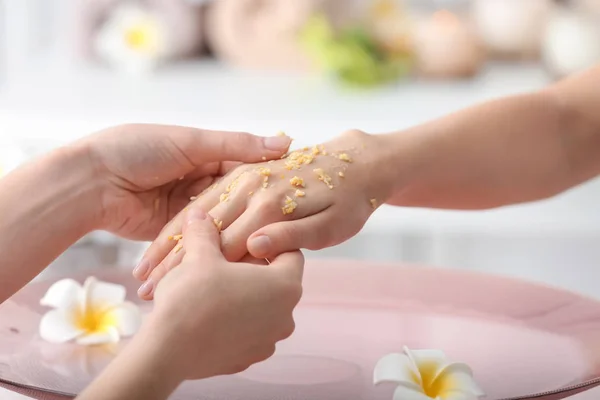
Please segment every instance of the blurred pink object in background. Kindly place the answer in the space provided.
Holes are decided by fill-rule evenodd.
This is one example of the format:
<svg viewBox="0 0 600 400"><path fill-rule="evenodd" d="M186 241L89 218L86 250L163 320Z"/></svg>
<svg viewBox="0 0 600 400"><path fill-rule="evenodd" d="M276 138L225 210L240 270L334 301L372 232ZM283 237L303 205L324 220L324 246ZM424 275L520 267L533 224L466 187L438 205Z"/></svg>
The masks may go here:
<svg viewBox="0 0 600 400"><path fill-rule="evenodd" d="M600 62L600 14L591 13L588 7L593 3L590 1L586 3L574 3L574 7L558 6L553 12L546 29L543 44L543 59L551 73L559 79L582 71Z"/></svg>
<svg viewBox="0 0 600 400"><path fill-rule="evenodd" d="M304 0L300 1L280 0L219 0L212 3L207 13L206 32L208 45L217 57L237 66L256 68L301 70L310 68L310 60L299 42L298 35L310 17L317 13L323 13L330 19L334 26L342 26L355 20L357 10L353 1L343 0Z"/></svg>
<svg viewBox="0 0 600 400"><path fill-rule="evenodd" d="M417 17L414 39L414 48L420 73L427 76L447 78L454 77L467 77L476 74L484 62L484 58L479 39L475 33L469 20L462 15L445 10L439 10L429 15Z"/></svg>
<svg viewBox="0 0 600 400"><path fill-rule="evenodd" d="M491 55L504 58L525 58L538 57L545 24L551 5L551 0L475 0L473 7L473 13L479 34Z"/></svg>

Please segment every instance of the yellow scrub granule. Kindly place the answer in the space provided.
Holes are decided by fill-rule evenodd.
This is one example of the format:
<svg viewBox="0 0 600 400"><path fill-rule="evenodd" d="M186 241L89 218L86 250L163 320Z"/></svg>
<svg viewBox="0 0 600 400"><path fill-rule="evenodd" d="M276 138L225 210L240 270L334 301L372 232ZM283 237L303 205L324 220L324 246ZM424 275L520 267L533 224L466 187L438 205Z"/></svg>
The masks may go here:
<svg viewBox="0 0 600 400"><path fill-rule="evenodd" d="M338 155L338 158L343 161L348 162L352 162L351 158L346 153L342 153Z"/></svg>
<svg viewBox="0 0 600 400"><path fill-rule="evenodd" d="M261 167L257 169L258 173L263 176L267 177L271 175L271 170L269 168L263 167Z"/></svg>
<svg viewBox="0 0 600 400"><path fill-rule="evenodd" d="M325 173L323 169L319 168L313 170L313 172L317 174L318 179L326 184L329 188L329 189L333 189L332 181L330 176Z"/></svg>
<svg viewBox="0 0 600 400"><path fill-rule="evenodd" d="M302 165L306 165L310 164L314 161L315 157L313 154L310 154L299 151L294 152L290 153L286 160L285 164L285 168L289 170L294 170L301 169Z"/></svg>
<svg viewBox="0 0 600 400"><path fill-rule="evenodd" d="M174 249L175 254L176 254L183 249L183 245L180 243L178 243Z"/></svg>
<svg viewBox="0 0 600 400"><path fill-rule="evenodd" d="M298 189L298 190L295 191L295 196L298 197L303 197L305 196L305 192Z"/></svg>
<svg viewBox="0 0 600 400"><path fill-rule="evenodd" d="M291 180L290 178L290 183L292 186L299 187L305 187L304 180L301 178L297 176L294 176Z"/></svg>
<svg viewBox="0 0 600 400"><path fill-rule="evenodd" d="M284 215L290 214L296 209L297 205L297 204L293 199L288 196L286 196L286 198L284 206L282 207L282 211Z"/></svg>

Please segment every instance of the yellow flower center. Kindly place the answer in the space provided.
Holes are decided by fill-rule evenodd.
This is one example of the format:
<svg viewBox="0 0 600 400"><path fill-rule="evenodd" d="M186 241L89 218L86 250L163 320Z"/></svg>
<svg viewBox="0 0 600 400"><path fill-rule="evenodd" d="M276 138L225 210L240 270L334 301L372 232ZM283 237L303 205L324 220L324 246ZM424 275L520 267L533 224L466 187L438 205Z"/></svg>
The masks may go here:
<svg viewBox="0 0 600 400"><path fill-rule="evenodd" d="M434 362L424 362L419 365L419 371L421 375L423 392L429 397L433 399L439 399L448 391L457 388L456 382L452 378L452 377L446 374L442 374L436 378L436 374L438 370L438 365Z"/></svg>
<svg viewBox="0 0 600 400"><path fill-rule="evenodd" d="M75 326L89 334L103 332L107 331L110 327L114 327L117 321L112 310L104 308L95 308L91 307L83 312L79 312L75 317Z"/></svg>
<svg viewBox="0 0 600 400"><path fill-rule="evenodd" d="M147 22L131 26L124 32L124 39L127 46L136 51L144 51L148 52L152 51L156 48L157 36L156 28L151 23Z"/></svg>

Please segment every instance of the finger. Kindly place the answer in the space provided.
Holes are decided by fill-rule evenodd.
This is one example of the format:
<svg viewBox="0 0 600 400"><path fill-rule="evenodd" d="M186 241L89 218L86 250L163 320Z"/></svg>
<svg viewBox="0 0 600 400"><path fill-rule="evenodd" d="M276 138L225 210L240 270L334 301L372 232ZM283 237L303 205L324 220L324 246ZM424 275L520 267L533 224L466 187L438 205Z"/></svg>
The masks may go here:
<svg viewBox="0 0 600 400"><path fill-rule="evenodd" d="M174 131L172 127L166 127L170 129L164 133L169 134L173 143L192 164L197 165L214 161L239 161L247 163L258 162L265 159L276 159L287 152L292 140L286 136L262 137L243 132L225 132L202 130L190 128L180 128Z"/></svg>
<svg viewBox="0 0 600 400"><path fill-rule="evenodd" d="M238 178L235 186L227 194L226 201L219 202L209 213L221 225L221 229L226 229L246 211L248 204L254 193L263 183L263 177L257 174L247 173Z"/></svg>
<svg viewBox="0 0 600 400"><path fill-rule="evenodd" d="M166 225L145 252L140 261L133 271L133 276L137 279L143 281L147 279L150 274L168 255L175 247L178 243L173 238L181 234L182 226L183 212L180 212Z"/></svg>
<svg viewBox="0 0 600 400"><path fill-rule="evenodd" d="M212 221L205 212L198 207L193 207L185 215L185 222L183 232L183 245L180 243L171 251L169 255L154 268L142 286L138 289L138 296L143 299L150 300L159 281L172 269L181 263L183 257L182 253L185 247L185 256L193 259L202 257L202 260L220 259L223 257L220 251L220 239L217 230Z"/></svg>
<svg viewBox="0 0 600 400"><path fill-rule="evenodd" d="M345 226L346 222L335 217L333 210L329 209L319 213L299 220L277 222L259 229L250 235L246 247L247 251L253 256L257 258L270 258L282 253L299 249L319 250L336 244L338 233L346 230Z"/></svg>
<svg viewBox="0 0 600 400"><path fill-rule="evenodd" d="M186 258L197 258L218 260L223 258L221 251L221 242L218 230L213 221L200 207L192 207L186 213L186 217L183 232L183 246L186 252Z"/></svg>
<svg viewBox="0 0 600 400"><path fill-rule="evenodd" d="M146 280L152 271L163 261L176 245L176 241L173 241L172 238L182 233L185 208L170 221L167 224L147 249L138 265L133 271L134 277L139 280ZM220 192L217 187L207 190L202 196L188 204L187 209L194 207L198 207L205 212L209 210L219 203Z"/></svg>
<svg viewBox="0 0 600 400"><path fill-rule="evenodd" d="M256 265L264 266L268 266L270 262L265 259L258 259L250 255L251 254L247 254L239 261L242 263L246 263Z"/></svg>
<svg viewBox="0 0 600 400"><path fill-rule="evenodd" d="M301 283L303 278L305 259L301 251L296 250L282 254L276 257L271 261L270 268L285 276L285 278L291 281Z"/></svg>
<svg viewBox="0 0 600 400"><path fill-rule="evenodd" d="M185 251L179 243L167 256L164 260L157 265L151 272L145 281L138 290L137 294L140 299L149 301L153 299L155 290L158 286L158 283L174 268L180 264L185 255Z"/></svg>
<svg viewBox="0 0 600 400"><path fill-rule="evenodd" d="M246 242L251 234L266 225L283 220L290 217L282 214L280 201L276 201L274 197L266 200L261 200L260 206L250 207L226 229L221 232L221 241L222 251L227 260L236 262L248 253Z"/></svg>

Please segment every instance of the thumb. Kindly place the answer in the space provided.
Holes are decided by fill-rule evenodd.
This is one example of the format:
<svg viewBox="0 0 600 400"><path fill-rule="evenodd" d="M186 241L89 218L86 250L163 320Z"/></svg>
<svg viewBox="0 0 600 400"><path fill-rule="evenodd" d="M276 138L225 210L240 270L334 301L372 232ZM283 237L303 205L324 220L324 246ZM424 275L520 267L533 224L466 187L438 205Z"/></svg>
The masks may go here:
<svg viewBox="0 0 600 400"><path fill-rule="evenodd" d="M291 141L290 137L284 136L262 137L243 132L225 132L188 129L183 131L171 131L170 138L194 165L200 165L207 162L222 161L237 161L249 163L254 163L262 160L279 158L288 151Z"/></svg>
<svg viewBox="0 0 600 400"><path fill-rule="evenodd" d="M201 208L195 207L188 210L185 216L185 221L183 229L183 243L187 257L199 257L224 258L220 246L220 236L217 229L212 220Z"/></svg>

